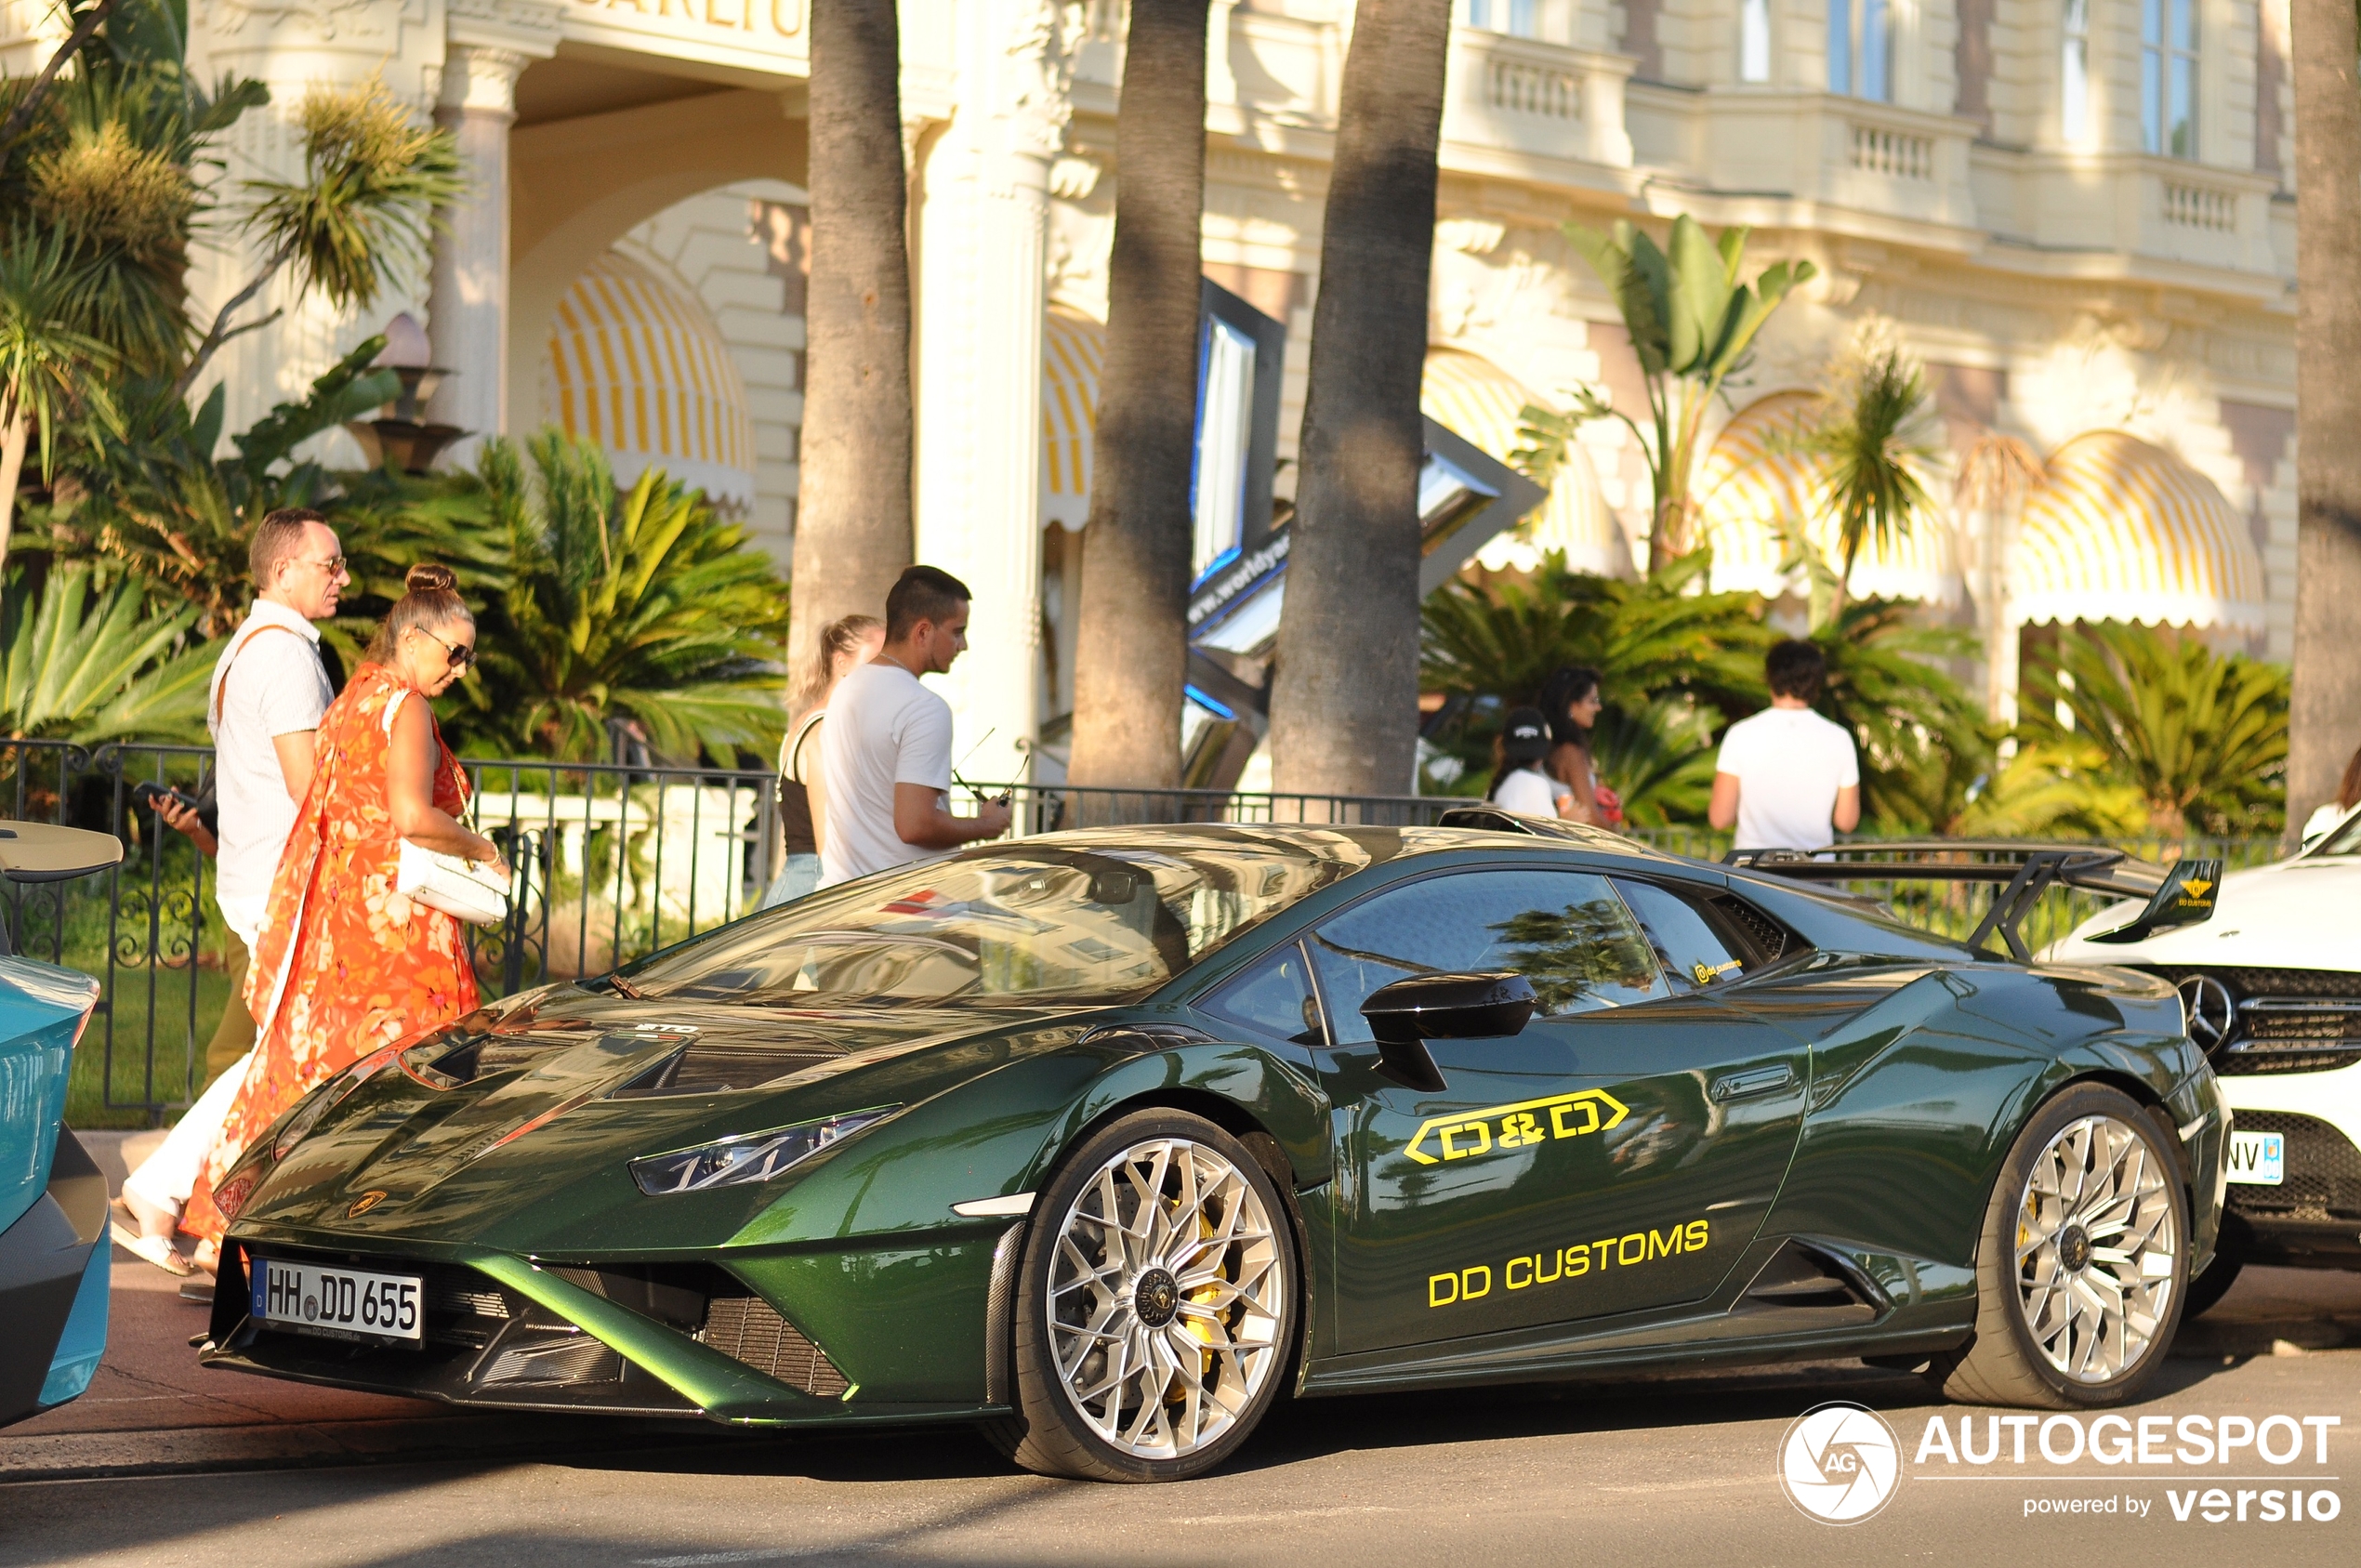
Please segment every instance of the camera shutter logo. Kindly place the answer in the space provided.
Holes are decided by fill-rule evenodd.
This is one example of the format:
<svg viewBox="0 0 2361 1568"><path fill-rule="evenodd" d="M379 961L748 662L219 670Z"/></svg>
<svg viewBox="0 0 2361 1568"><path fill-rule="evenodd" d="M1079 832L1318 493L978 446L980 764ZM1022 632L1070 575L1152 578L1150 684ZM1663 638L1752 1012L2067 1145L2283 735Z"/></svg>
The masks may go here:
<svg viewBox="0 0 2361 1568"><path fill-rule="evenodd" d="M1875 1516L1890 1501L1900 1476L1900 1447L1893 1429L1878 1414L1854 1403L1836 1402L1816 1406L1791 1423L1781 1439L1778 1455L1781 1482L1794 1506L1812 1518L1835 1525L1851 1525Z"/></svg>

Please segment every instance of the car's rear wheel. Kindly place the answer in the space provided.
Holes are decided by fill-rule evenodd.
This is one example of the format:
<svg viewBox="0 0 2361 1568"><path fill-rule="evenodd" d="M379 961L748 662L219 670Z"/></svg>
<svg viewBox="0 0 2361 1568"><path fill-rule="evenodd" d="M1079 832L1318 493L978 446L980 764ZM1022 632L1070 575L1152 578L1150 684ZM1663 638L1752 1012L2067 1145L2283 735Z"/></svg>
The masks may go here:
<svg viewBox="0 0 2361 1568"><path fill-rule="evenodd" d="M1947 1397L1967 1403L2066 1409L2109 1406L2131 1397L2161 1364L2183 1310L2187 1288L2187 1212L2177 1160L2152 1120L2126 1094L2103 1086L2083 1084L2062 1092L2037 1111L2011 1148L1988 1203L1978 1251L1979 1311L1974 1335L1967 1345L1934 1358L1927 1375Z"/></svg>
<svg viewBox="0 0 2361 1568"><path fill-rule="evenodd" d="M1279 1190L1240 1141L1214 1124L1183 1113L1154 1109L1118 1118L1075 1151L1036 1200L1020 1263L1014 1316L1014 1416L986 1432L1015 1461L1039 1472L1088 1479L1139 1482L1187 1479L1217 1465L1245 1441L1278 1394L1294 1344L1302 1299L1297 1246Z"/></svg>

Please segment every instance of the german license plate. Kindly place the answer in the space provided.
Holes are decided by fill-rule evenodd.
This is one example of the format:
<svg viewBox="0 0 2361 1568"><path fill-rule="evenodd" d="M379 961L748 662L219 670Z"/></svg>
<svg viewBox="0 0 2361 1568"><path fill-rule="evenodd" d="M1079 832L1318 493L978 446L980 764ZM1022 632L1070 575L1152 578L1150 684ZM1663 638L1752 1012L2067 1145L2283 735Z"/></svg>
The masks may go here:
<svg viewBox="0 0 2361 1568"><path fill-rule="evenodd" d="M2243 1132L2233 1130L2229 1136L2227 1180L2235 1184L2278 1185L2284 1183L2284 1134L2277 1132Z"/></svg>
<svg viewBox="0 0 2361 1568"><path fill-rule="evenodd" d="M363 1340L414 1343L421 1342L421 1279L254 1257L250 1314L256 1321L301 1332Z"/></svg>

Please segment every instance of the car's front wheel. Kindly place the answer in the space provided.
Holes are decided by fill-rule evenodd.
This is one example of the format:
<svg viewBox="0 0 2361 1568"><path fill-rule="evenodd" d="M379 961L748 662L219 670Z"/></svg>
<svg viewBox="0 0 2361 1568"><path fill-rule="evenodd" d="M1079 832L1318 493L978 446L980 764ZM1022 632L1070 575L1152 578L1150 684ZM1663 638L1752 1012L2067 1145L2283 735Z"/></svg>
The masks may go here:
<svg viewBox="0 0 2361 1568"><path fill-rule="evenodd" d="M1211 1469L1243 1443L1277 1396L1294 1342L1302 1297L1297 1248L1280 1192L1249 1152L1224 1129L1192 1114L1154 1109L1118 1118L1075 1150L1036 1200L1020 1265L1014 1316L1015 1416L987 1432L1016 1462L1039 1472L1088 1479L1140 1482L1184 1479Z"/></svg>
<svg viewBox="0 0 2361 1568"><path fill-rule="evenodd" d="M2161 1364L2181 1317L2187 1291L2188 1219L2178 1162L2151 1117L2125 1094L2100 1085L2079 1085L2054 1097L2034 1114L2011 1151L1990 1197L1978 1249L1979 1310L1974 1336L1967 1345L1933 1359L1927 1375L1947 1397L1968 1403L2067 1409L2108 1406L2130 1399Z"/></svg>

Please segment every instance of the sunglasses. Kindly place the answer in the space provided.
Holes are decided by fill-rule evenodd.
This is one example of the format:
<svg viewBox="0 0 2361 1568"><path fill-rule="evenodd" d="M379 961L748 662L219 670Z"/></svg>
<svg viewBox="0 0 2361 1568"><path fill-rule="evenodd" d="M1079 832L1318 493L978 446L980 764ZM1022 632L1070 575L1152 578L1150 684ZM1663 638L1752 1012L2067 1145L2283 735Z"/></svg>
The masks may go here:
<svg viewBox="0 0 2361 1568"><path fill-rule="evenodd" d="M445 650L449 668L462 672L474 664L477 652L472 645L453 643L422 627L412 627L440 645Z"/></svg>

